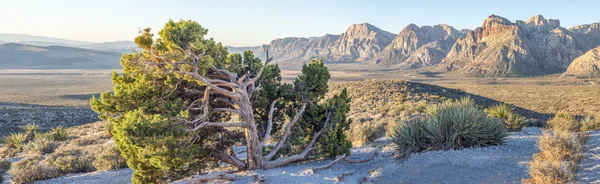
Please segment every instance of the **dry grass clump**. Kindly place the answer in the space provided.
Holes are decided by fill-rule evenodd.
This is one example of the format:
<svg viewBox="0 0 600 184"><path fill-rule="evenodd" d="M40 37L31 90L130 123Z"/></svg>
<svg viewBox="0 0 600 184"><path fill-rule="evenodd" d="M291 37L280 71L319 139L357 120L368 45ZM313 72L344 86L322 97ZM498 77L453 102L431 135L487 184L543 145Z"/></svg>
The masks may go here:
<svg viewBox="0 0 600 184"><path fill-rule="evenodd" d="M584 131L595 131L600 130L600 115L596 115L595 117L589 116L588 116L581 120L581 130Z"/></svg>
<svg viewBox="0 0 600 184"><path fill-rule="evenodd" d="M579 131L581 127L581 123L577 121L574 117L567 113L562 112L556 114L555 117L548 121L547 124L549 128L555 131L560 131L575 132Z"/></svg>
<svg viewBox="0 0 600 184"><path fill-rule="evenodd" d="M427 108L425 117L421 118L416 118L399 124L392 136L392 140L401 156L407 156L413 152L419 152L431 150L448 149L458 149L467 147L497 145L502 144L507 135L506 131L498 119L488 117L488 115L480 109L468 98L464 98L459 101L448 101Z"/></svg>
<svg viewBox="0 0 600 184"><path fill-rule="evenodd" d="M52 153L58 144L55 141L48 138L43 137L39 137L26 144L23 148L23 152L31 154L48 154Z"/></svg>
<svg viewBox="0 0 600 184"><path fill-rule="evenodd" d="M524 122L524 118L519 117L519 116L514 113L513 112L515 108L514 107L507 104L502 103L497 105L496 105L489 108L485 109L485 112L491 117L501 119L506 129L511 132L515 132L520 131L527 126Z"/></svg>
<svg viewBox="0 0 600 184"><path fill-rule="evenodd" d="M75 173L84 172L90 172L95 170L92 164L93 161L91 156L85 154L80 150L68 150L59 152L49 155L44 161L49 165L58 168L60 173L63 174Z"/></svg>
<svg viewBox="0 0 600 184"><path fill-rule="evenodd" d="M574 183L576 174L579 168L578 165L584 156L584 145L587 139L587 133L579 129L583 129L582 122L577 121L571 116L565 113L559 113L552 119L548 121L548 125L552 132L548 131L544 131L539 140L538 145L540 151L534 155L529 167L529 173L530 177L524 183L538 184L555 183Z"/></svg>
<svg viewBox="0 0 600 184"><path fill-rule="evenodd" d="M108 148L103 149L103 151L99 154L95 156L95 160L93 162L94 167L98 170L110 170L115 169L126 168L127 166L126 160L121 156L119 151L115 144L110 144Z"/></svg>
<svg viewBox="0 0 600 184"><path fill-rule="evenodd" d="M10 171L12 176L12 183L32 183L38 180L43 180L53 178L60 176L59 170L57 168L49 166L43 162L43 157L39 155L28 157L24 158L20 161L16 163L12 166Z"/></svg>
<svg viewBox="0 0 600 184"><path fill-rule="evenodd" d="M102 122L99 122L66 129L62 127L57 127L46 133L37 134L33 140L23 146L23 153L29 154L26 158L21 161L16 163L11 173L16 176L15 183L31 183L38 180L43 180L58 177L66 174L96 171L122 168L126 167L126 162L120 155L120 153L115 144L106 134L106 130ZM4 147L0 149L0 154L8 154L17 149L9 147ZM27 137L24 133L21 137Z"/></svg>
<svg viewBox="0 0 600 184"><path fill-rule="evenodd" d="M348 139L352 142L353 146L361 146L373 141L380 137L385 136L387 124L389 123L377 121L369 121L365 122L357 121L359 122L354 122L350 125L350 129L345 133L348 135Z"/></svg>

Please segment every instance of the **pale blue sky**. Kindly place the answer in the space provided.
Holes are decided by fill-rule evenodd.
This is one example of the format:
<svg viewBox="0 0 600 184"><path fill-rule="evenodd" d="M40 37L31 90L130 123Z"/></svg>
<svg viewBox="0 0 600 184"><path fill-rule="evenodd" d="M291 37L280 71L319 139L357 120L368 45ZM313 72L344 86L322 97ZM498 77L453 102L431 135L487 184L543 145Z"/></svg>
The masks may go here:
<svg viewBox="0 0 600 184"><path fill-rule="evenodd" d="M295 36L321 36L327 33L338 34L343 32L350 24L368 22L384 30L397 34L406 24L429 25L444 23L459 29L467 28L472 29L480 25L487 16L493 14L505 17L512 21L525 20L536 14L541 14L548 18L561 19L561 25L565 27L596 22L600 22L600 1L528 0L506 0L484 1L456 0L436 1L432 0L388 1L315 0L295 1L274 0L252 1L225 0L203 1L181 0L158 1L154 0L49 0L0 0L0 33L19 33L95 42L131 40L137 35L138 28L151 27L157 32L168 19L190 19L198 21L202 26L209 29L209 36L226 45L241 46L261 45L275 38Z"/></svg>

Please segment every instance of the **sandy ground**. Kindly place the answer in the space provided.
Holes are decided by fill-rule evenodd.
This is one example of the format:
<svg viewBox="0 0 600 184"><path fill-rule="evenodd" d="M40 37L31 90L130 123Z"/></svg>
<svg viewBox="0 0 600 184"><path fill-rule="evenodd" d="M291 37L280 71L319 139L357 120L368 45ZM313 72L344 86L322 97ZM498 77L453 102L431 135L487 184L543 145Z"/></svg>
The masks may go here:
<svg viewBox="0 0 600 184"><path fill-rule="evenodd" d="M131 183L131 177L134 171L130 169L122 169L115 171L104 171L96 172L81 174L72 174L53 179L35 182L37 184L126 184Z"/></svg>
<svg viewBox="0 0 600 184"><path fill-rule="evenodd" d="M380 155L371 161L353 164L341 162L327 169L311 174L307 169L327 164L332 160L305 162L268 170L261 170L238 173L245 176L239 180L231 183L253 183L252 175L256 174L265 178L265 183L284 183L288 184L299 183L336 183L336 177L346 173L352 172L352 174L341 179L338 183L357 183L364 181L371 183L520 183L522 179L527 177L527 165L532 156L537 150L536 142L541 132L540 128L528 127L524 131L511 134L503 145L497 146L447 151L436 151L414 154L404 161L398 160L392 156L394 150L389 145L389 141L381 140ZM70 175L38 183L129 183L131 178L131 170L124 169L118 171L100 172L77 175ZM353 148L351 159L369 158L377 148L369 147Z"/></svg>
<svg viewBox="0 0 600 184"><path fill-rule="evenodd" d="M585 150L585 158L581 161L580 165L580 169L578 173L578 181L582 183L591 183L600 184L600 131L590 133L589 139L586 143Z"/></svg>

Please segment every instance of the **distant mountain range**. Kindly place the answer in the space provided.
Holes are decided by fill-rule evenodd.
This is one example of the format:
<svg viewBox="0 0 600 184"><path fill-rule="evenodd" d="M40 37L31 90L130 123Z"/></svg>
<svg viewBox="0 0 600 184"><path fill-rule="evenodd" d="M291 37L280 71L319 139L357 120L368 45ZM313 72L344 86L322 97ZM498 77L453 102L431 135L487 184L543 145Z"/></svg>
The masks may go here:
<svg viewBox="0 0 600 184"><path fill-rule="evenodd" d="M401 68L420 68L427 67L439 72L449 72L469 76L485 76L514 77L535 76L565 72L571 63L577 58L593 48L600 46L600 23L595 23L577 26L567 29L560 26L560 21L556 19L546 19L541 15L536 15L525 21L512 22L502 17L496 15L492 15L483 21L482 26L472 30L466 29L458 30L448 25L420 26L409 24L397 34L390 33L367 23L351 25L345 32L339 35L328 34L321 37L312 38L292 37L276 39L265 45L253 47L229 47L237 52L248 49L263 57L267 49L277 62L306 62L314 58L319 58L331 63L346 63L351 62L378 65L383 64Z"/></svg>
<svg viewBox="0 0 600 184"><path fill-rule="evenodd" d="M81 48L102 51L122 53L132 53L131 49L138 49L137 45L131 41L122 41L108 42L96 43L63 39L59 38L47 37L30 35L22 34L16 34L0 33L0 44L5 43L17 43L26 45L39 46L61 46L68 47Z"/></svg>
<svg viewBox="0 0 600 184"><path fill-rule="evenodd" d="M69 47L57 46L45 46L47 47L27 45L15 43L7 43L3 44L0 44L0 68L3 69L116 69L121 68L119 60L122 54L120 53L100 51Z"/></svg>
<svg viewBox="0 0 600 184"><path fill-rule="evenodd" d="M278 38L265 45L249 47L227 47L230 53L241 53L249 49L262 59L267 50L277 63L282 62L301 64L314 59L322 59L330 63L359 63L371 65L386 65L397 68L424 68L431 71L451 73L468 76L523 77L562 73L568 70L569 75L578 76L600 76L600 62L597 57L598 51L591 50L600 46L600 23L595 23L576 26L568 29L560 26L560 21L556 19L547 19L540 15L534 16L525 21L518 20L513 22L496 15L491 15L484 20L481 26L472 30L466 29L458 30L449 25L418 26L410 23L397 34L382 30L368 23L354 24L339 35L329 34L319 37L302 38L298 37ZM28 35L8 34L0 34L0 55L0 68L14 67L37 68L68 67L72 68L101 67L109 68L118 67L120 53L128 53L137 48L133 42L129 41L94 43Z"/></svg>

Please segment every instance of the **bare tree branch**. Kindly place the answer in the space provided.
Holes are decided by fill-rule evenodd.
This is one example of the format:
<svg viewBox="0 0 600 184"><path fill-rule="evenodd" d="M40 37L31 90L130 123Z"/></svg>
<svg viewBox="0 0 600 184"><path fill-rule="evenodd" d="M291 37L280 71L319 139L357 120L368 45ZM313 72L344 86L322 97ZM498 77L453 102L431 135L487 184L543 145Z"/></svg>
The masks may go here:
<svg viewBox="0 0 600 184"><path fill-rule="evenodd" d="M215 122L204 122L197 125L193 128L188 129L188 131L195 131L203 127L242 127L242 128L246 127L246 124L244 123L239 122L233 123Z"/></svg>
<svg viewBox="0 0 600 184"><path fill-rule="evenodd" d="M265 169L273 168L282 166L291 163L305 159L308 154L312 150L314 145L316 141L320 136L328 127L328 126L332 113L330 110L327 114L326 119L324 123L322 128L314 135L309 143L305 148L304 151L298 154L287 157L276 159L278 160L268 161L266 162L264 168Z"/></svg>
<svg viewBox="0 0 600 184"><path fill-rule="evenodd" d="M222 161L226 162L234 166L239 169L244 169L246 168L246 164L242 161L235 157L226 153L226 152L214 150L214 151L211 152L211 155L217 158Z"/></svg>
<svg viewBox="0 0 600 184"><path fill-rule="evenodd" d="M303 102L301 108L297 110L297 111L293 119L286 125L285 130L283 135L280 139L276 145L265 157L266 160L271 160L271 159L279 150L284 144L286 140L291 134L292 133L291 130L300 117L304 112L307 105L307 102Z"/></svg>
<svg viewBox="0 0 600 184"><path fill-rule="evenodd" d="M277 102L277 100L274 100L270 105L270 110L269 110L267 126L263 140L261 142L261 146L263 146L264 147L270 136L272 130L273 116L274 111L276 110L275 105Z"/></svg>

